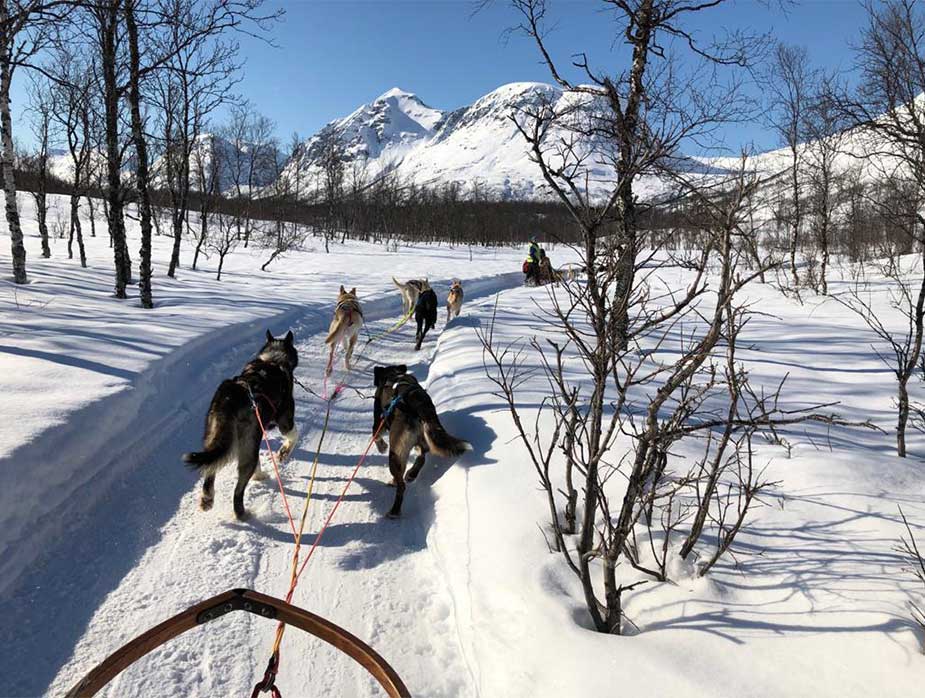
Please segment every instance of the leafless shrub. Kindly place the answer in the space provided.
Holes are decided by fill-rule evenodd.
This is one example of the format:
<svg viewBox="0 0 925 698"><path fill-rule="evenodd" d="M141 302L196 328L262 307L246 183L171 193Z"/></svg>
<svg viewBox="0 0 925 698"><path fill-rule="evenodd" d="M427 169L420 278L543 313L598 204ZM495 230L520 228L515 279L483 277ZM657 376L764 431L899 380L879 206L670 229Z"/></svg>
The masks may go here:
<svg viewBox="0 0 925 698"><path fill-rule="evenodd" d="M207 240L207 246L218 255L219 262L216 273L216 280L220 281L226 257L238 247L242 240L240 235L241 221L231 216L220 215L213 218L216 225L216 230Z"/></svg>
<svg viewBox="0 0 925 698"><path fill-rule="evenodd" d="M910 600L910 605L912 618L919 626L923 633L923 641L922 648L925 653L925 560L912 531L911 527L901 508L899 510L906 532L907 537L901 537L896 549L904 558L908 566L906 570L919 584L922 597L920 601Z"/></svg>

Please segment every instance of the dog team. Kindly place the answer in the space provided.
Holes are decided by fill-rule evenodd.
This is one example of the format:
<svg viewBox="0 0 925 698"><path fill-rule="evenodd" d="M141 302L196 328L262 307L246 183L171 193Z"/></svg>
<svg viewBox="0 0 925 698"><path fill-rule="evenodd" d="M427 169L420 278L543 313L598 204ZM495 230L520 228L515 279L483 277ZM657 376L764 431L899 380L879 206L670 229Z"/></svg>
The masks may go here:
<svg viewBox="0 0 925 698"><path fill-rule="evenodd" d="M299 436L295 423L294 372L299 364L292 331L279 339L267 331L264 345L238 376L223 381L216 390L207 413L202 451L184 454L183 461L203 474L200 508L207 511L213 506L215 474L226 464L237 462L238 478L233 497L234 514L240 521L248 517L244 502L244 493L250 479L261 480L267 477L260 469L259 454L263 431L276 427L284 439L278 455L282 462L293 452ZM406 484L418 476L429 452L445 457L457 457L472 447L468 443L451 435L443 428L431 398L405 365L374 367L373 433L380 453L388 449L389 468L396 491L394 502L388 514L390 518L399 517ZM332 373L336 347L343 346L345 370L352 371L351 360L365 318L354 287L349 291L341 286L325 343L330 347L325 375ZM416 323L415 349L419 350L428 331L436 325L438 300L427 279L402 282L392 278L402 297L404 319L409 319L413 311ZM447 323L461 313L463 290L460 280L453 280L447 299ZM406 472L407 461L414 450L418 452L411 469ZM388 446L384 440L382 434L388 434Z"/></svg>

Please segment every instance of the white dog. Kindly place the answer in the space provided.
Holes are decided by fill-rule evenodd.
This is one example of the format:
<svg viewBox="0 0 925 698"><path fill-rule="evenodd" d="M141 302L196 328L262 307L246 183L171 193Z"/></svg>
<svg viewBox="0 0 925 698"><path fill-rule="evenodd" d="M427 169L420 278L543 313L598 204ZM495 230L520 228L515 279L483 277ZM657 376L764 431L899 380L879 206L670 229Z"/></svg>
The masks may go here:
<svg viewBox="0 0 925 698"><path fill-rule="evenodd" d="M393 282L400 291L402 296L403 304L403 315L409 315L415 307L418 298L420 294L425 288L429 288L428 280L413 279L403 283L400 282L393 277Z"/></svg>

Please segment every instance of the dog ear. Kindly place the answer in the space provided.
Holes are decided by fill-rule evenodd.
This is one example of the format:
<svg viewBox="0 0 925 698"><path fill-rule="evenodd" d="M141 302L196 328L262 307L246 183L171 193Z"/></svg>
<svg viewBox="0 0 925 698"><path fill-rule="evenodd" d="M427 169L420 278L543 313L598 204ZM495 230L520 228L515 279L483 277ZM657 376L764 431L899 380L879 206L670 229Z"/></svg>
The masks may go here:
<svg viewBox="0 0 925 698"><path fill-rule="evenodd" d="M340 287L340 292L341 294L345 293L345 288L342 284Z"/></svg>
<svg viewBox="0 0 925 698"><path fill-rule="evenodd" d="M351 295L356 295L356 287L353 287L350 292Z"/></svg>
<svg viewBox="0 0 925 698"><path fill-rule="evenodd" d="M272 334L268 328L266 331L266 338L267 342L271 342L275 339L274 338Z"/></svg>
<svg viewBox="0 0 925 698"><path fill-rule="evenodd" d="M396 366L395 367L398 373L403 375L407 373L407 367L405 364L401 364Z"/></svg>
<svg viewBox="0 0 925 698"><path fill-rule="evenodd" d="M288 331L285 337L285 343L289 346L293 346L294 344L294 335L292 331L290 331L292 330Z"/></svg>
<svg viewBox="0 0 925 698"><path fill-rule="evenodd" d="M374 386L378 388L381 384L382 376L383 371L384 373L385 368L381 366L375 366L374 369Z"/></svg>

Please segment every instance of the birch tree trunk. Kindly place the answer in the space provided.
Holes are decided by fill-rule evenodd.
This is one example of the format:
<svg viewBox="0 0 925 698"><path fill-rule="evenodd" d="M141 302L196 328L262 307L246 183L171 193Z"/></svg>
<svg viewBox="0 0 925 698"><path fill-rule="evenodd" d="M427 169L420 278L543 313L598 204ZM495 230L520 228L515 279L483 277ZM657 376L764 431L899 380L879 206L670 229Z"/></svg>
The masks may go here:
<svg viewBox="0 0 925 698"><path fill-rule="evenodd" d="M2 171L6 217L10 233L14 282L18 284L26 284L28 280L26 270L26 251L24 245L16 195L16 188L14 172L14 151L12 135L12 122L10 108L10 92L12 69L10 58L12 49L12 41L7 0L0 0L0 62L0 141L0 167Z"/></svg>
<svg viewBox="0 0 925 698"><path fill-rule="evenodd" d="M147 147L140 107L140 61L138 41L138 31L134 15L135 0L126 0L124 7L130 57L130 77L129 96L133 141L135 145L137 161L137 185L139 193L139 209L141 236L139 284L142 307L153 308L151 277L152 214L149 187L149 173Z"/></svg>
<svg viewBox="0 0 925 698"><path fill-rule="evenodd" d="M110 238L114 253L115 275L115 294L117 298L127 298L126 290L131 278L131 264L127 248L124 223L121 178L121 153L119 139L119 91L117 83L116 53L118 29L118 16L121 0L108 0L107 4L96 9L100 32L101 58L104 86L108 194L107 199L107 214Z"/></svg>

